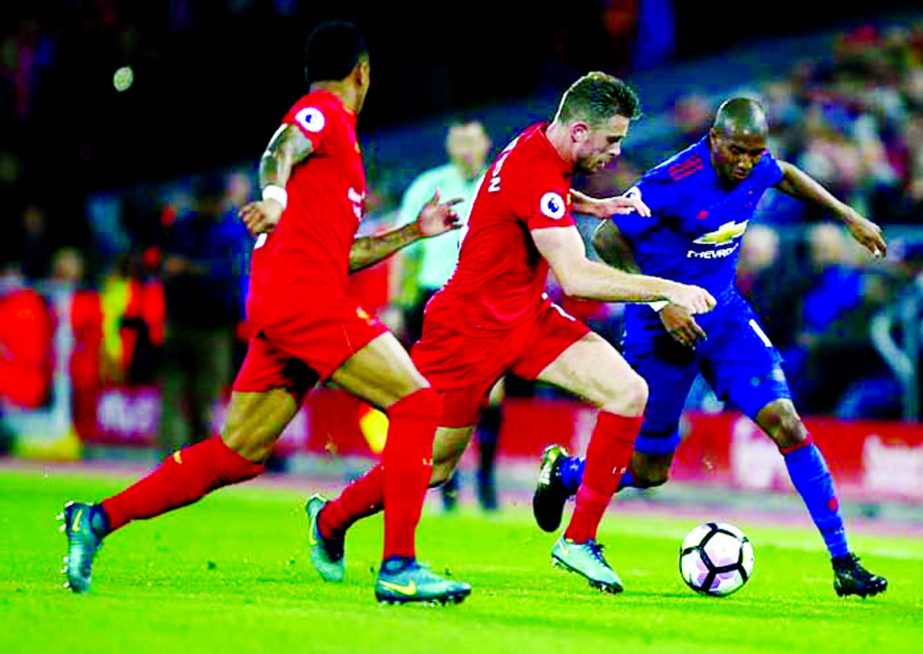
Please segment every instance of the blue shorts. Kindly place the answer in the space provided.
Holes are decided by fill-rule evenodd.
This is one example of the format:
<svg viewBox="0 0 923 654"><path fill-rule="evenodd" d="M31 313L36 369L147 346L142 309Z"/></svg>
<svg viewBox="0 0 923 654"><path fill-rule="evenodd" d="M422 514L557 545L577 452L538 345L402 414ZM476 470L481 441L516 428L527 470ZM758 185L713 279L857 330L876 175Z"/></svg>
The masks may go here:
<svg viewBox="0 0 923 654"><path fill-rule="evenodd" d="M666 332L659 318L648 306L637 306L627 313L623 352L630 365L648 382L649 395L645 418L634 449L641 453L655 455L673 453L680 442L679 423L688 394L697 375L701 373L719 398L732 404L753 420L766 405L778 399L791 399L791 394L781 366L782 358L765 334L753 310L743 298L735 293L723 296L712 312L695 318L707 335L707 339L698 341L695 351L680 345Z"/></svg>

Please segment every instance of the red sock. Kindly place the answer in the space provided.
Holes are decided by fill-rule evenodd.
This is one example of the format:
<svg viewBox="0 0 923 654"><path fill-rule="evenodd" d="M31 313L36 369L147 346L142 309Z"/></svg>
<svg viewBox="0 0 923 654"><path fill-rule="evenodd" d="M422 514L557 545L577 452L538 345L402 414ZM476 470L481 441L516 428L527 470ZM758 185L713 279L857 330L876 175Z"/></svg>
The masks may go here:
<svg viewBox="0 0 923 654"><path fill-rule="evenodd" d="M402 399L388 408L389 428L382 461L385 534L383 560L394 556L415 557L415 530L420 518L426 492L432 473L432 451L435 432L442 415L442 402L440 396L430 388L424 388Z"/></svg>
<svg viewBox="0 0 923 654"><path fill-rule="evenodd" d="M348 485L337 498L327 503L318 515L318 529L323 537L339 539L343 538L348 528L359 519L381 511L383 507L384 485L384 477L382 465L378 464L361 477Z"/></svg>
<svg viewBox="0 0 923 654"><path fill-rule="evenodd" d="M576 506L564 537L579 543L595 538L598 526L624 472L630 464L634 443L641 426L643 416L629 417L601 411L599 415L587 449L584 475L576 496Z"/></svg>
<svg viewBox="0 0 923 654"><path fill-rule="evenodd" d="M110 533L135 519L147 519L194 502L216 488L250 479L262 473L265 466L250 461L231 449L217 435L195 445L184 448L165 458L155 470L120 493L105 500L101 504L108 518Z"/></svg>

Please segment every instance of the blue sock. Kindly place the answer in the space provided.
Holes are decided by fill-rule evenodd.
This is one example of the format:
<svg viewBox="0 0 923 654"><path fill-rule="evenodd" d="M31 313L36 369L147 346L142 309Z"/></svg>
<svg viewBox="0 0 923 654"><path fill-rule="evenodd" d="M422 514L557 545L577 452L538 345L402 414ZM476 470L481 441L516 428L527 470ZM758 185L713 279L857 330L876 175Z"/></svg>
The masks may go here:
<svg viewBox="0 0 923 654"><path fill-rule="evenodd" d="M821 452L812 442L783 455L791 480L801 496L832 557L844 556L849 552L843 520L840 514L833 481Z"/></svg>
<svg viewBox="0 0 923 654"><path fill-rule="evenodd" d="M566 490L571 494L575 494L582 480L585 464L585 458L574 456L564 458L561 463L559 469L559 476L562 483Z"/></svg>
<svg viewBox="0 0 923 654"><path fill-rule="evenodd" d="M630 467L622 474L616 492L618 492L626 488L630 487L634 487L634 481Z"/></svg>
<svg viewBox="0 0 923 654"><path fill-rule="evenodd" d="M571 495L575 494L582 480L585 463L585 457L566 457L562 462L559 469L559 473L562 484ZM634 486L634 481L630 469L628 469L623 474L619 482L616 492L620 491L625 488Z"/></svg>

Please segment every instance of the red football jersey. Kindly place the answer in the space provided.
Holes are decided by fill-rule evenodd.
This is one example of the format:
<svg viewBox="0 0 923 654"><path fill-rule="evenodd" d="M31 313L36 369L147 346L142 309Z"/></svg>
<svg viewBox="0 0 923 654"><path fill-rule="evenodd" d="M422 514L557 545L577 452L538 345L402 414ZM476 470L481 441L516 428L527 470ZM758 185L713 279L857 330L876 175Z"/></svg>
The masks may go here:
<svg viewBox="0 0 923 654"><path fill-rule="evenodd" d="M253 293L270 292L287 282L302 281L316 283L329 294L346 293L349 254L363 212L366 193L366 178L356 135L356 114L346 108L338 97L326 91L313 91L299 99L284 117L283 124L297 126L311 143L313 152L308 158L294 166L286 186L288 204L273 232L258 239L252 262L251 289Z"/></svg>
<svg viewBox="0 0 923 654"><path fill-rule="evenodd" d="M548 140L545 131L547 124L537 124L525 130L501 152L486 173L479 187L463 234L458 267L446 286L433 297L426 309L426 319L450 325L452 329L466 333L505 330L533 319L545 301L544 292L549 266L537 249L530 235L531 230L573 226L575 222L570 212L570 182L571 168L560 156Z"/></svg>

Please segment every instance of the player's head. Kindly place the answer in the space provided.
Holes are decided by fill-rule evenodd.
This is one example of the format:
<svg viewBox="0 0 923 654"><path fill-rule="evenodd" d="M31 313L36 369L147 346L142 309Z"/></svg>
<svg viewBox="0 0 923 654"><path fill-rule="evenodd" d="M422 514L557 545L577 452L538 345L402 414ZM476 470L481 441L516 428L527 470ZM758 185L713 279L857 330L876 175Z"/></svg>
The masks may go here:
<svg viewBox="0 0 923 654"><path fill-rule="evenodd" d="M357 26L345 21L329 21L321 24L312 31L307 39L305 47L305 78L309 85L328 83L345 83L354 87L357 97L358 110L362 106L370 81L370 66L368 49L364 36Z"/></svg>
<svg viewBox="0 0 923 654"><path fill-rule="evenodd" d="M634 90L623 81L603 72L591 72L577 80L564 94L555 117L555 123L566 130L570 138L571 157L574 162L574 169L580 172L590 173L606 165L620 154L622 141L626 135L631 120L640 117L640 103Z"/></svg>
<svg viewBox="0 0 923 654"><path fill-rule="evenodd" d="M719 106L713 126L709 133L710 148L715 169L721 179L728 184L736 185L745 179L766 151L766 141L768 133L768 124L765 112L757 101L747 98L739 97L727 100Z"/></svg>
<svg viewBox="0 0 923 654"><path fill-rule="evenodd" d="M480 173L485 164L488 152L491 146L491 141L482 122L475 118L468 116L456 116L450 121L446 139L446 148L450 161L460 168L465 178L470 180Z"/></svg>

